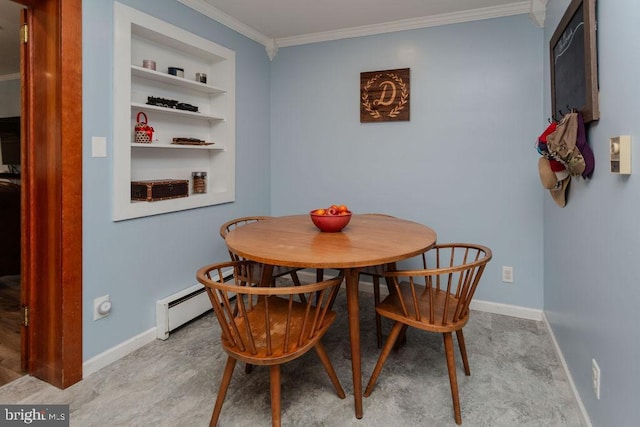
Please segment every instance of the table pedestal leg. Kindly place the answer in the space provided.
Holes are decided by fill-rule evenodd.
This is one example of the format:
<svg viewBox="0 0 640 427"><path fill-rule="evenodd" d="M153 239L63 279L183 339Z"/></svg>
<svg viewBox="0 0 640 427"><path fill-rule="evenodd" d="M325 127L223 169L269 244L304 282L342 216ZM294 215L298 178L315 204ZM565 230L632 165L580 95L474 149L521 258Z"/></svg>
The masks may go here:
<svg viewBox="0 0 640 427"><path fill-rule="evenodd" d="M358 291L359 281L359 268L345 269L345 275L347 295L347 303L351 352L352 371L355 409L356 418L360 419L363 415L362 398L361 364L360 341L359 297Z"/></svg>

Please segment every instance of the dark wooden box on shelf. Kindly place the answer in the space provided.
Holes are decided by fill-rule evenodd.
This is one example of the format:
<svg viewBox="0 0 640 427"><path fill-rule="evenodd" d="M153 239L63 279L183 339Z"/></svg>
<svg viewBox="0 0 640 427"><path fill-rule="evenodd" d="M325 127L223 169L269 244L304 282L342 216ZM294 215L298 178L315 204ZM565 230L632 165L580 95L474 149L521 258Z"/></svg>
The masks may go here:
<svg viewBox="0 0 640 427"><path fill-rule="evenodd" d="M131 199L135 201L148 201L148 202L185 197L189 196L189 180L181 180L172 179L168 180L156 180L134 181L131 182Z"/></svg>

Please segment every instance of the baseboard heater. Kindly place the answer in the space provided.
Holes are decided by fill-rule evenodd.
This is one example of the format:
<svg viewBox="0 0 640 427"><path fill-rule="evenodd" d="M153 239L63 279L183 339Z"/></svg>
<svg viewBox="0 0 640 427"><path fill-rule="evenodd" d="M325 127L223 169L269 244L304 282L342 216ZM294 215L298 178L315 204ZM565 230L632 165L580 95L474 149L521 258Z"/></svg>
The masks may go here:
<svg viewBox="0 0 640 427"><path fill-rule="evenodd" d="M169 336L170 332L212 309L212 307L203 285L197 284L157 301L156 306L157 338L165 341ZM223 272L223 277L226 279L233 275L233 268Z"/></svg>

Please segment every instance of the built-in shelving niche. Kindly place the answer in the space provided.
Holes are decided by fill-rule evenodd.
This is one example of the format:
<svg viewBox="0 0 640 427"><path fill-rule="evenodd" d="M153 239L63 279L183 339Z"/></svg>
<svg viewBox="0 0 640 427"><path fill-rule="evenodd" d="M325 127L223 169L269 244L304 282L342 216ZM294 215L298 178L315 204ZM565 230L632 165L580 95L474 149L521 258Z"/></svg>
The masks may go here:
<svg viewBox="0 0 640 427"><path fill-rule="evenodd" d="M235 52L127 6L115 2L114 106L113 173L114 177L113 206L113 217L115 221L230 202L235 199ZM150 202L131 201L131 181L168 179L192 179L192 172L207 172L207 193L195 195L191 189L188 197ZM154 128L153 141L149 143L135 143L134 132L137 116L142 110L146 115L150 126ZM148 96L170 99L198 107L198 112L148 105ZM215 143L212 145L171 145L173 137L189 137ZM168 74L168 67L184 68L184 77ZM143 60L155 60L156 70L143 67ZM204 73L207 77L206 83L196 82L196 73Z"/></svg>

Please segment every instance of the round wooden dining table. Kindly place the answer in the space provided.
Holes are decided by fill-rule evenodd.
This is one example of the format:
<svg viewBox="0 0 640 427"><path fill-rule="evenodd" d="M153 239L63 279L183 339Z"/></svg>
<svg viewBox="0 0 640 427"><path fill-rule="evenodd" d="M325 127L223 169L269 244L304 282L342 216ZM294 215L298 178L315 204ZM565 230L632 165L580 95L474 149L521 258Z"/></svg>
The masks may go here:
<svg viewBox="0 0 640 427"><path fill-rule="evenodd" d="M431 228L418 223L390 216L373 214L354 214L348 225L340 232L332 233L320 232L311 221L309 215L299 215L275 217L245 225L231 230L226 237L225 242L231 251L245 258L265 264L263 283L270 283L269 278L273 266L344 270L346 286L355 409L356 418L362 418L362 380L360 347L359 288L359 270L364 267L391 264L418 255L435 245L437 236Z"/></svg>

